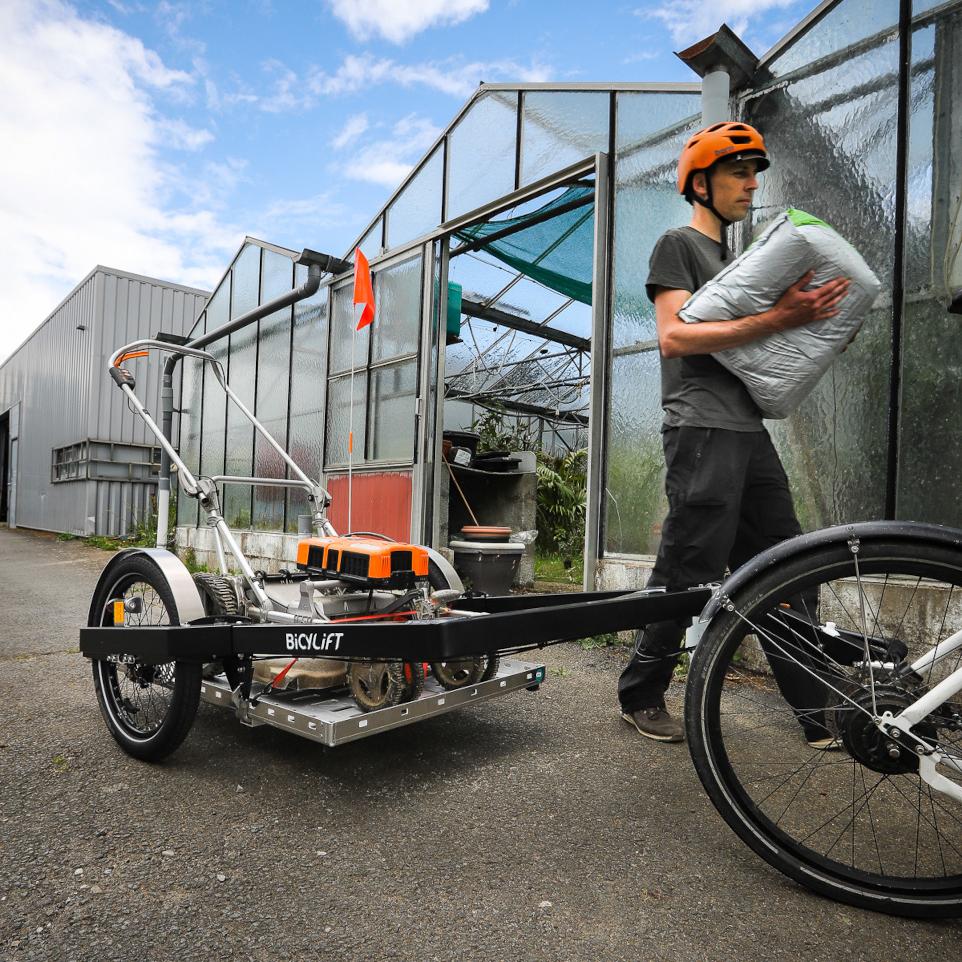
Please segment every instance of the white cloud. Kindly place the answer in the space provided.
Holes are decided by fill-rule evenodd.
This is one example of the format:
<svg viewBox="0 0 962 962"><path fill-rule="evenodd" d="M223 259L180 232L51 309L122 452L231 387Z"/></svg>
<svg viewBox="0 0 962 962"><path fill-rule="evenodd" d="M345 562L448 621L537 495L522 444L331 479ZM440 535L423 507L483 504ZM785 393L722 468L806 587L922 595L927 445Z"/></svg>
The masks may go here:
<svg viewBox="0 0 962 962"><path fill-rule="evenodd" d="M103 23L82 19L72 8L56 0L6 0L0 7L0 89L18 92L0 100L0 261L4 266L4 285L0 292L0 357L5 357L97 263L197 286L206 286L216 279L244 233L222 223L216 212L193 204L184 212L169 209L167 198L183 186L179 173L161 159L160 148L199 150L211 142L212 134L158 114L154 102L156 96L190 88L191 76L169 68L138 40Z"/></svg>
<svg viewBox="0 0 962 962"><path fill-rule="evenodd" d="M389 58L377 58L370 54L346 56L336 71L332 75L318 69L310 72L307 79L308 90L317 95L341 95L353 93L384 83L393 83L403 87L424 86L457 97L467 97L482 82L540 82L550 79L550 70L537 63L523 65L511 60L475 61L466 63L457 56L442 61L408 64L399 63Z"/></svg>
<svg viewBox="0 0 962 962"><path fill-rule="evenodd" d="M414 164L436 140L441 130L425 118L411 114L401 119L393 126L390 138L368 143L342 171L347 178L373 183L395 189L411 170Z"/></svg>
<svg viewBox="0 0 962 962"><path fill-rule="evenodd" d="M261 68L272 80L266 92L258 92L252 87L249 78L231 76L232 90L225 91L205 77L204 81L208 107L213 110L235 105L254 106L268 113L310 109L323 97L344 96L367 91L378 85L391 84L405 88L425 87L462 99L468 97L481 82L541 82L553 79L550 69L537 62L522 64L512 60L472 61L467 63L459 56L439 61L406 64L366 53L347 55L333 73L312 66L303 78L280 61L268 59Z"/></svg>
<svg viewBox="0 0 962 962"><path fill-rule="evenodd" d="M356 141L369 127L368 116L364 113L354 115L349 118L343 127L333 139L331 143L334 148L339 150L343 149Z"/></svg>
<svg viewBox="0 0 962 962"><path fill-rule="evenodd" d="M740 37L749 29L752 19L757 19L770 10L792 7L798 0L667 0L657 5L636 9L636 14L642 17L660 20L667 28L674 43L681 47L687 46L716 32L724 21Z"/></svg>
<svg viewBox="0 0 962 962"><path fill-rule="evenodd" d="M192 127L180 119L161 119L157 125L158 132L163 138L167 146L177 149L195 151L214 141L214 134L208 130Z"/></svg>
<svg viewBox="0 0 962 962"><path fill-rule="evenodd" d="M455 25L487 10L489 5L488 0L362 0L329 0L333 15L341 20L358 40L365 41L376 35L399 44L420 32L431 27Z"/></svg>

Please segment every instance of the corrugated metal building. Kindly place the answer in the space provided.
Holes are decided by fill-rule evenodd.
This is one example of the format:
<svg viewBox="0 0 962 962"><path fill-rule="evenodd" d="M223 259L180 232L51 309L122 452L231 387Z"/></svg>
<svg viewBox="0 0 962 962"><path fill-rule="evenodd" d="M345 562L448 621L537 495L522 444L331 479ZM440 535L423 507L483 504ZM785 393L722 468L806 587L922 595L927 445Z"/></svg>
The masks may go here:
<svg viewBox="0 0 962 962"><path fill-rule="evenodd" d="M0 524L79 534L124 535L151 511L160 453L107 375L106 366L110 353L126 342L164 332L182 334L189 330L208 297L206 292L97 265L0 368ZM137 374L144 379L137 388L151 409L157 409L160 374L156 366L144 365Z"/></svg>

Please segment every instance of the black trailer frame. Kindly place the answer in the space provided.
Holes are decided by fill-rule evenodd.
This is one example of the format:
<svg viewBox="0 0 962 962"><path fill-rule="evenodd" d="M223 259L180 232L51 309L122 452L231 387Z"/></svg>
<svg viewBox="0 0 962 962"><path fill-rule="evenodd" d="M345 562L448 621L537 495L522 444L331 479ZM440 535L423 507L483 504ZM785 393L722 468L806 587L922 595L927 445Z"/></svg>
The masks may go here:
<svg viewBox="0 0 962 962"><path fill-rule="evenodd" d="M581 593L534 594L462 598L452 606L450 617L400 622L367 622L351 619L287 625L213 622L208 618L184 625L156 627L124 627L122 634L114 627L87 627L80 630L80 653L89 658L128 656L145 663L161 664L172 661L207 662L228 657L246 658L252 656L330 657L345 660L445 661L484 654L521 652L560 642L644 626L652 622L695 617L711 598L712 587L699 587L670 593L662 589Z"/></svg>

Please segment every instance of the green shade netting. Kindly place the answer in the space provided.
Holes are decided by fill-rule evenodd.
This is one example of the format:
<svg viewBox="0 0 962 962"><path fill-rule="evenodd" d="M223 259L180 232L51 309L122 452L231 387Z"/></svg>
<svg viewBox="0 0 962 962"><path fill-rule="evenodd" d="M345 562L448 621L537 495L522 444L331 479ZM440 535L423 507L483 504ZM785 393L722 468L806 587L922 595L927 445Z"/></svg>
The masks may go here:
<svg viewBox="0 0 962 962"><path fill-rule="evenodd" d="M456 237L463 242L479 244L480 248L523 274L560 293L585 304L591 305L594 237L594 189L589 186L575 186L539 209L517 217L470 226L456 232ZM511 233L484 243L486 237L513 227L519 228ZM540 219L560 207L559 213L546 219ZM584 203L571 209L562 209L579 201ZM528 222L537 218L539 222L524 226Z"/></svg>

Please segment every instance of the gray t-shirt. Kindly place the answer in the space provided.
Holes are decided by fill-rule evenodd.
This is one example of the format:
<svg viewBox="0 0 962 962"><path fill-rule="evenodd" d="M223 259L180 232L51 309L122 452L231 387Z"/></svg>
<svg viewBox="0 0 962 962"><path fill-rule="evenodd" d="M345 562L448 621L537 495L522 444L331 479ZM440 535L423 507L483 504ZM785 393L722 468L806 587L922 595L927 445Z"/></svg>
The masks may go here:
<svg viewBox="0 0 962 962"><path fill-rule="evenodd" d="M746 432L763 430L761 414L742 382L709 354L661 359L662 405L665 412L664 427L690 426L719 428ZM653 303L657 287L695 292L726 266L721 259L721 244L688 226L669 230L659 239L651 255L646 288L649 298Z"/></svg>

